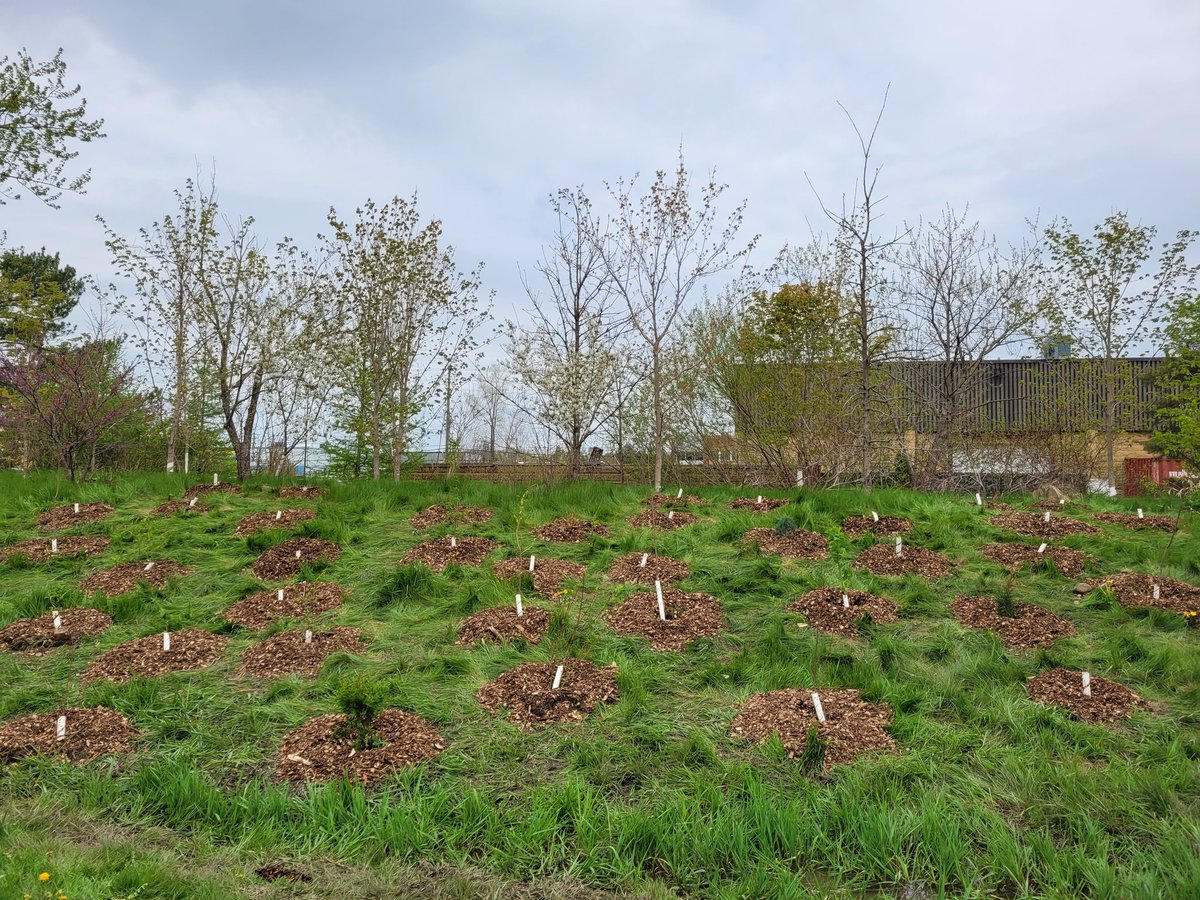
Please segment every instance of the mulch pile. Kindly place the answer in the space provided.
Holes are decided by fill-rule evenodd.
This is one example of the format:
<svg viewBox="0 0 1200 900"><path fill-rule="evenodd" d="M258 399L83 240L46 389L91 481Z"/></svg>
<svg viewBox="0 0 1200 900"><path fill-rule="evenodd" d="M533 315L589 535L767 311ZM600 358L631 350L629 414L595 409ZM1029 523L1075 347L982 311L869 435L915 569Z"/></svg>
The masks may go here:
<svg viewBox="0 0 1200 900"><path fill-rule="evenodd" d="M507 708L509 722L526 730L556 722L576 721L591 713L601 703L615 701L619 695L616 664L601 668L586 660L568 658L549 663L529 663L521 664L482 686L475 696L480 705L494 713ZM557 665L562 665L564 670L559 689L552 688Z"/></svg>
<svg viewBox="0 0 1200 900"><path fill-rule="evenodd" d="M152 511L152 515L159 516L166 516L189 512L205 512L211 510L212 506L197 501L193 506L188 499L181 501L167 501L161 504Z"/></svg>
<svg viewBox="0 0 1200 900"><path fill-rule="evenodd" d="M1045 671L1028 679L1027 686L1030 697L1039 702L1067 709L1074 717L1093 724L1112 723L1131 716L1135 709L1149 709L1149 704L1135 692L1118 683L1092 674L1090 678L1091 696L1084 696L1081 672L1060 667Z"/></svg>
<svg viewBox="0 0 1200 900"><path fill-rule="evenodd" d="M310 521L316 517L316 513L313 509L300 508L298 509L284 509L271 512L252 513L244 517L239 521L234 534L240 536L252 535L261 531L273 528L286 528L304 521Z"/></svg>
<svg viewBox="0 0 1200 900"><path fill-rule="evenodd" d="M868 515L855 515L846 518L842 524L842 529L848 538L856 538L865 534L871 534L886 536L910 531L914 525L909 519L895 516L880 516L878 522Z"/></svg>
<svg viewBox="0 0 1200 900"><path fill-rule="evenodd" d="M1035 546L1013 543L993 543L980 548L980 553L987 558L1011 570L1015 571L1025 565L1035 568L1047 561L1052 562L1055 568L1062 574L1069 577L1076 577L1081 574L1088 557L1084 552L1060 546L1048 546L1045 552L1039 555Z"/></svg>
<svg viewBox="0 0 1200 900"><path fill-rule="evenodd" d="M991 518L991 524L996 527L1016 532L1023 535L1047 538L1061 537L1079 534L1099 532L1095 526L1069 517L1052 515L1050 521L1046 522L1043 515L1032 513L1006 513Z"/></svg>
<svg viewBox="0 0 1200 900"><path fill-rule="evenodd" d="M603 524L583 521L575 517L569 516L556 519L551 522L533 530L533 535L543 541L566 543L577 543L586 541L593 535L608 536L609 531Z"/></svg>
<svg viewBox="0 0 1200 900"><path fill-rule="evenodd" d="M361 652L366 645L357 628L336 627L328 631L312 631L311 643L304 643L304 631L281 632L251 647L243 654L240 674L253 677L268 679L294 674L306 677L315 677L328 656L341 651L352 653Z"/></svg>
<svg viewBox="0 0 1200 900"><path fill-rule="evenodd" d="M326 489L324 487L294 486L280 488L277 495L281 498L290 499L311 499L320 497L324 495Z"/></svg>
<svg viewBox="0 0 1200 900"><path fill-rule="evenodd" d="M59 530L68 528L81 523L103 520L112 515L114 509L111 505L103 503L80 504L79 512L75 513L73 504L60 505L47 510L40 515L37 520L38 527L43 530Z"/></svg>
<svg viewBox="0 0 1200 900"><path fill-rule="evenodd" d="M605 615L611 628L624 635L636 635L648 638L652 649L662 651L680 651L697 639L716 635L725 625L724 615L719 601L713 596L702 593L691 593L675 588L664 588L663 595L666 619L660 619L656 591L634 593L621 604L611 607Z"/></svg>
<svg viewBox="0 0 1200 900"><path fill-rule="evenodd" d="M778 534L775 530L768 528L754 528L746 532L745 537L750 541L758 544L761 550L765 552L778 554L787 558L819 560L828 557L828 540L818 533L799 528L784 534Z"/></svg>
<svg viewBox="0 0 1200 900"><path fill-rule="evenodd" d="M879 623L895 622L898 618L898 606L894 600L857 590L843 590L833 587L826 587L807 592L788 606L788 610L804 614L810 625L823 632L857 635L860 620L866 615L870 615L872 621ZM849 607L844 606L843 595L849 599Z"/></svg>
<svg viewBox="0 0 1200 900"><path fill-rule="evenodd" d="M0 648L12 651L38 651L79 642L82 638L98 636L114 623L111 617L96 609L85 607L62 609L59 613L60 628L55 630L53 613L15 621L0 630Z"/></svg>
<svg viewBox="0 0 1200 900"><path fill-rule="evenodd" d="M107 707L88 708L62 708L49 712L18 717L0 723L0 764L10 763L39 754L43 754L79 763L88 762L106 754L131 751L133 741L140 735L126 717ZM66 732L63 740L57 740L57 723L60 716L66 716Z"/></svg>
<svg viewBox="0 0 1200 900"><path fill-rule="evenodd" d="M144 581L156 589L164 588L171 577L182 576L192 573L193 569L170 560L148 560L143 562L123 563L92 574L81 582L81 589L87 594L99 593L109 597L117 596L135 589L138 583ZM148 571L146 567L149 563L154 563Z"/></svg>
<svg viewBox="0 0 1200 900"><path fill-rule="evenodd" d="M1127 606L1141 606L1162 608L1183 614L1200 611L1200 587L1178 579L1137 573L1121 573L1101 583L1108 585L1120 604ZM1153 588L1156 582L1159 586L1159 599L1154 599Z"/></svg>
<svg viewBox="0 0 1200 900"><path fill-rule="evenodd" d="M411 548L402 559L403 563L408 564L416 562L441 573L449 565L453 563L476 566L481 564L485 558L499 546L496 541L480 537L456 537L452 546L452 537L443 537L423 542Z"/></svg>
<svg viewBox="0 0 1200 900"><path fill-rule="evenodd" d="M263 552L253 566L252 571L254 575L264 581L278 581L296 576L304 563L330 562L340 557L343 551L337 544L324 540L302 537L293 537ZM296 556L298 550L301 556Z"/></svg>
<svg viewBox="0 0 1200 900"><path fill-rule="evenodd" d="M526 574L530 574L536 591L546 594L551 594L558 590L567 580L582 581L586 570L584 565L568 561L535 557L533 573L529 572L529 561L527 557L522 557L503 560L493 568L495 576L506 579L518 579Z"/></svg>
<svg viewBox="0 0 1200 900"><path fill-rule="evenodd" d="M632 517L628 523L634 528L648 528L664 530L678 528L693 524L698 521L698 517L690 512L673 510L665 512L655 508L650 508Z"/></svg>
<svg viewBox="0 0 1200 900"><path fill-rule="evenodd" d="M989 511L1000 512L1011 512L1014 508L1011 503L985 497L984 500L983 508Z"/></svg>
<svg viewBox="0 0 1200 900"><path fill-rule="evenodd" d="M262 590L248 596L229 607L223 614L225 620L251 630L262 630L278 620L302 618L340 607L347 592L341 585L329 582L301 582L283 588L284 598L280 601L277 589Z"/></svg>
<svg viewBox="0 0 1200 900"><path fill-rule="evenodd" d="M1140 518L1135 514L1109 513L1098 513L1093 516L1095 520L1108 524L1122 525L1128 527L1142 529L1152 528L1173 532L1176 527L1176 516L1152 514Z"/></svg>
<svg viewBox="0 0 1200 900"><path fill-rule="evenodd" d="M409 522L414 528L422 529L442 524L450 520L459 525L466 525L490 522L494 511L485 508L465 505L458 505L448 509L444 504L438 504L430 507L412 517Z"/></svg>
<svg viewBox="0 0 1200 900"><path fill-rule="evenodd" d="M228 638L197 628L170 633L171 650L163 651L163 634L158 633L126 642L95 659L82 676L83 681L99 679L123 682L140 677L152 677L173 672L196 670L210 665L220 657L228 642Z"/></svg>
<svg viewBox="0 0 1200 900"><path fill-rule="evenodd" d="M6 560L11 556L23 556L30 560L41 561L63 557L88 556L103 552L110 545L110 538L103 536L66 536L57 539L58 553L51 553L51 539L35 539L23 541L10 545L0 550L0 560Z"/></svg>
<svg viewBox="0 0 1200 900"><path fill-rule="evenodd" d="M461 623L457 644L465 646L480 643L503 643L510 640L522 639L534 644L538 643L547 630L550 617L549 610L523 605L523 615L518 618L514 605L484 609L472 615Z"/></svg>
<svg viewBox="0 0 1200 900"><path fill-rule="evenodd" d="M810 729L815 728L824 745L823 765L825 769L852 761L856 756L875 751L895 751L896 745L886 728L892 721L892 710L887 704L865 702L856 689L825 690L819 694L826 721L819 722L810 690L786 689L750 695L731 723L730 737L760 743L776 733L792 760L804 755Z"/></svg>
<svg viewBox="0 0 1200 900"><path fill-rule="evenodd" d="M749 510L757 512L763 512L779 508L790 502L786 499L780 499L764 497L760 500L756 498L737 498L729 504L729 508L740 510Z"/></svg>
<svg viewBox="0 0 1200 900"><path fill-rule="evenodd" d="M397 771L437 756L445 746L437 729L424 718L397 709L385 709L376 714L372 726L373 734L383 742L382 746L356 751L343 714L328 714L313 719L283 737L277 759L277 770L280 778L289 782L326 781L343 777L368 786L376 784Z"/></svg>
<svg viewBox="0 0 1200 900"><path fill-rule="evenodd" d="M877 575L898 577L910 574L916 574L928 578L940 578L949 576L953 569L951 562L944 555L924 548L907 545L902 546L902 556L896 557L894 546L890 544L877 544L863 550L855 559L853 563L854 568L864 569Z"/></svg>
<svg viewBox="0 0 1200 900"><path fill-rule="evenodd" d="M242 490L239 485L231 482L221 482L215 485L208 483L201 483L192 485L186 488L184 492L184 499L208 493L220 493L224 492L233 493L238 493Z"/></svg>
<svg viewBox="0 0 1200 900"><path fill-rule="evenodd" d="M990 630L995 632L1006 648L1013 649L1027 649L1049 646L1061 638L1075 635L1077 631L1071 622L1039 606L1025 603L1014 603L1014 616L1001 615L995 599L988 597L958 596L951 604L951 610L960 623L970 628Z"/></svg>
<svg viewBox="0 0 1200 900"><path fill-rule="evenodd" d="M630 553L615 559L608 570L609 578L614 581L651 585L657 580L666 585L686 578L691 571L687 563L673 558L654 554ZM647 556L645 566L641 565L643 555Z"/></svg>
<svg viewBox="0 0 1200 900"><path fill-rule="evenodd" d="M312 877L301 871L276 863L268 863L255 869L255 874L264 880L273 882L283 880L304 883L312 882Z"/></svg>
<svg viewBox="0 0 1200 900"><path fill-rule="evenodd" d="M660 493L656 493L647 497L643 502L647 505L654 507L661 506L679 506L701 504L707 502L702 498L694 495L686 494L682 497L678 497L674 494Z"/></svg>
<svg viewBox="0 0 1200 900"><path fill-rule="evenodd" d="M1052 498L1049 498L1038 501L1034 506L1036 509L1055 512L1060 512L1071 506L1072 502L1068 499L1066 503L1061 503L1059 499Z"/></svg>

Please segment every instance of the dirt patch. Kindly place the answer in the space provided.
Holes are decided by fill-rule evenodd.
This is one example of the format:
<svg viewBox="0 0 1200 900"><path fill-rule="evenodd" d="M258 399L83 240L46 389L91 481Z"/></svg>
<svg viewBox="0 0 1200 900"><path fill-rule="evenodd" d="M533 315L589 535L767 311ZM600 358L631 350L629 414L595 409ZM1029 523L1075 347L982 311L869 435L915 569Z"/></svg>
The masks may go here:
<svg viewBox="0 0 1200 900"><path fill-rule="evenodd" d="M78 512L75 504L60 505L49 509L40 514L37 520L37 527L43 530L60 530L72 527L79 524L107 519L113 514L115 508L110 505L102 503L78 504Z"/></svg>
<svg viewBox="0 0 1200 900"><path fill-rule="evenodd" d="M342 555L342 549L331 541L302 537L293 537L263 552L253 566L252 571L255 576L264 581L279 581L296 576L304 564L327 563L335 560Z"/></svg>
<svg viewBox="0 0 1200 900"><path fill-rule="evenodd" d="M488 555L499 546L497 542L486 538L476 537L443 537L423 542L411 548L401 560L405 564L420 563L437 572L441 572L452 563L475 566L480 565Z"/></svg>
<svg viewBox="0 0 1200 900"><path fill-rule="evenodd" d="M98 610L86 606L59 610L59 628L54 628L54 613L15 621L0 630L0 648L16 652L39 652L65 645L74 645L84 638L94 637L106 631L113 623L112 617Z"/></svg>
<svg viewBox="0 0 1200 900"><path fill-rule="evenodd" d="M346 724L346 716L339 714L323 715L309 721L284 737L277 758L277 769L280 779L292 782L325 781L343 777L368 786L375 785L393 773L439 755L445 746L436 728L424 718L396 709L386 709L376 714L372 726L373 734L383 745L356 751Z"/></svg>
<svg viewBox="0 0 1200 900"><path fill-rule="evenodd" d="M586 570L583 565L568 561L534 557L534 569L530 573L528 557L508 559L496 564L492 571L497 577L505 579L518 579L526 574L530 574L536 591L546 594L553 594L568 580L579 582L583 580Z"/></svg>
<svg viewBox="0 0 1200 900"><path fill-rule="evenodd" d="M630 553L615 559L608 570L609 577L612 581L652 585L656 580L665 585L687 578L691 570L687 563L672 558L651 553ZM641 564L645 556L645 565Z"/></svg>
<svg viewBox="0 0 1200 900"><path fill-rule="evenodd" d="M156 589L161 589L166 586L170 578L188 575L195 570L170 560L149 560L147 561L119 564L92 574L83 580L80 586L85 594L102 594L110 598L134 590L139 582L146 582Z"/></svg>
<svg viewBox="0 0 1200 900"><path fill-rule="evenodd" d="M601 668L586 660L568 658L549 663L522 663L481 687L476 695L477 702L493 713L507 708L510 723L527 730L556 722L578 721L602 703L614 701L619 697L615 664ZM559 688L553 687L556 670L560 664L564 668Z"/></svg>
<svg viewBox="0 0 1200 900"><path fill-rule="evenodd" d="M316 513L313 509L302 508L300 509L284 509L268 512L252 513L242 518L235 529L234 534L238 536L247 536L266 530L274 528L287 528L305 521L316 519Z"/></svg>
<svg viewBox="0 0 1200 900"><path fill-rule="evenodd" d="M533 535L542 541L565 543L576 543L588 541L592 535L609 536L609 531L603 524L595 522L586 522L575 517L562 517L533 530Z"/></svg>
<svg viewBox="0 0 1200 900"><path fill-rule="evenodd" d="M728 505L731 509L763 512L783 507L789 502L787 499L782 499L763 497L759 498L737 498Z"/></svg>
<svg viewBox="0 0 1200 900"><path fill-rule="evenodd" d="M863 701L858 690L848 689L821 691L819 695L826 722L820 722L810 690L784 689L751 695L743 704L731 724L730 737L760 743L773 734L778 735L790 758L795 759L805 754L810 730L814 729L824 745L823 765L826 770L869 752L893 752L897 746L885 727L892 722L893 710L886 704Z"/></svg>
<svg viewBox="0 0 1200 900"><path fill-rule="evenodd" d="M686 494L682 497L678 497L676 494L656 493L649 496L643 501L646 505L654 507L663 506L685 506L702 504L706 502L703 498L694 495Z"/></svg>
<svg viewBox="0 0 1200 900"><path fill-rule="evenodd" d="M859 623L868 614L872 622L885 623L897 621L899 608L895 601L859 590L843 590L833 587L826 587L807 592L788 606L788 610L804 614L809 624L823 632L858 635Z"/></svg>
<svg viewBox="0 0 1200 900"><path fill-rule="evenodd" d="M628 522L632 527L665 530L675 529L694 524L698 521L698 517L689 512L672 510L665 512L655 508L650 508L632 517Z"/></svg>
<svg viewBox="0 0 1200 900"><path fill-rule="evenodd" d="M994 631L1006 648L1022 650L1049 646L1061 638L1075 635L1077 631L1071 622L1039 606L1025 603L1013 603L1013 616L1007 616L1000 613L995 599L988 597L970 596L958 596L951 604L951 610L960 623L970 628Z"/></svg>
<svg viewBox="0 0 1200 900"><path fill-rule="evenodd" d="M786 558L818 560L828 557L828 540L818 533L799 528L781 535L771 528L755 528L745 532L746 539L757 544L761 551L778 554Z"/></svg>
<svg viewBox="0 0 1200 900"><path fill-rule="evenodd" d="M251 630L262 630L278 620L304 618L341 606L347 591L339 584L328 582L301 582L283 588L258 591L230 606L223 614L225 620ZM281 589L284 595L282 601L279 596Z"/></svg>
<svg viewBox="0 0 1200 900"><path fill-rule="evenodd" d="M681 651L697 639L714 636L726 625L720 602L715 597L702 593L691 593L675 588L663 589L663 599L667 619L660 619L656 591L634 593L621 604L611 607L605 615L609 625L620 634L647 637L652 649L662 651Z"/></svg>
<svg viewBox="0 0 1200 900"><path fill-rule="evenodd" d="M13 718L0 723L0 763L6 764L40 754L68 760L77 763L88 762L106 754L128 752L139 734L126 717L107 707L88 708L62 708L49 712ZM64 739L58 740L58 721L61 716L66 716Z"/></svg>
<svg viewBox="0 0 1200 900"><path fill-rule="evenodd" d="M277 863L269 863L255 869L255 873L258 877L271 882L284 880L293 882L308 883L312 881L312 877L305 873Z"/></svg>
<svg viewBox="0 0 1200 900"><path fill-rule="evenodd" d="M873 534L881 536L887 536L910 531L914 525L909 519L895 516L880 516L877 522L871 515L855 515L846 518L842 524L842 529L846 536L853 539L866 534Z"/></svg>
<svg viewBox="0 0 1200 900"><path fill-rule="evenodd" d="M210 511L212 508L210 505L201 503L197 500L196 504L192 504L190 500L183 500L181 501L167 501L159 505L152 511L152 515L159 516L167 516L190 512L198 513Z"/></svg>
<svg viewBox="0 0 1200 900"><path fill-rule="evenodd" d="M301 486L280 487L277 496L286 499L314 499L324 496L326 489L323 487Z"/></svg>
<svg viewBox="0 0 1200 900"><path fill-rule="evenodd" d="M941 578L951 575L953 568L949 559L941 554L924 548L907 545L903 545L901 557L896 555L894 546L890 544L877 544L863 550L854 560L853 566L883 576L899 577L910 574L916 574L926 578Z"/></svg>
<svg viewBox="0 0 1200 900"><path fill-rule="evenodd" d="M1039 554L1037 547L1022 544L1008 543L993 543L980 548L980 554L1014 572L1027 564L1034 569L1047 566L1051 563L1062 574L1068 577L1079 577L1089 557L1083 552L1060 546L1048 546L1043 554Z"/></svg>
<svg viewBox="0 0 1200 900"><path fill-rule="evenodd" d="M1121 573L1100 583L1110 589L1121 605L1125 606L1162 608L1183 614L1200 612L1200 587L1174 578L1135 573ZM1159 589L1159 598L1154 598L1154 586L1157 582Z"/></svg>
<svg viewBox="0 0 1200 900"><path fill-rule="evenodd" d="M163 650L164 638L162 632L126 642L95 659L82 676L83 681L102 679L118 682L204 668L217 660L223 652L228 642L228 638L197 628L170 633L170 650Z"/></svg>
<svg viewBox="0 0 1200 900"><path fill-rule="evenodd" d="M336 627L328 631L311 631L311 643L305 643L303 631L290 631L277 634L249 648L243 655L240 675L268 679L294 674L306 677L316 677L326 658L337 652L359 653L367 646L357 628Z"/></svg>
<svg viewBox="0 0 1200 900"><path fill-rule="evenodd" d="M993 526L1028 536L1047 538L1063 537L1078 534L1095 533L1099 530L1094 526L1076 519L1060 515L1056 516L1052 514L1049 522L1045 521L1044 515L1032 513L1021 513L1007 513L992 517L990 521Z"/></svg>
<svg viewBox="0 0 1200 900"><path fill-rule="evenodd" d="M1158 529L1173 532L1176 528L1176 516L1158 514L1146 515L1140 518L1136 514L1108 513L1095 513L1093 519L1106 524L1120 525L1137 529Z"/></svg>
<svg viewBox="0 0 1200 900"><path fill-rule="evenodd" d="M534 644L538 643L547 630L550 617L549 610L537 607L523 606L522 616L517 617L515 605L480 610L462 622L459 631L458 644L464 646L480 643L502 643L513 640L522 639Z"/></svg>
<svg viewBox="0 0 1200 900"><path fill-rule="evenodd" d="M449 508L442 504L436 504L418 513L410 519L410 523L414 528L423 529L451 521L457 525L468 525L489 522L493 516L493 510L480 507L464 505L458 505Z"/></svg>
<svg viewBox="0 0 1200 900"><path fill-rule="evenodd" d="M12 556L22 556L32 561L42 561L65 557L88 556L103 552L107 549L110 543L110 538L103 536L67 536L55 539L35 539L23 541L10 545L0 550L0 560L6 560ZM52 549L55 545L51 540L57 541L57 553Z"/></svg>
<svg viewBox="0 0 1200 900"><path fill-rule="evenodd" d="M1128 717L1137 709L1149 709L1149 704L1135 692L1116 682L1094 675L1090 676L1091 696L1084 696L1081 672L1060 667L1048 670L1028 679L1027 686L1030 697L1040 703L1066 708L1075 718L1094 724L1112 723Z"/></svg>

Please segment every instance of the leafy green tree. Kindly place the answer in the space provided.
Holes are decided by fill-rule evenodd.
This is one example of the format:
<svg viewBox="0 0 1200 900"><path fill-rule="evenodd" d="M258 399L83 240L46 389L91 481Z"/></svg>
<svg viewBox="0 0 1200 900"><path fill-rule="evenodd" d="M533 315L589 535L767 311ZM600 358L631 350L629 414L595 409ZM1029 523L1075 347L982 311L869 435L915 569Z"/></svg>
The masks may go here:
<svg viewBox="0 0 1200 900"><path fill-rule="evenodd" d="M41 341L60 335L65 328L65 319L76 306L85 289L85 282L70 265L63 266L58 253L51 255L43 248L37 252L13 249L0 253L0 339L21 339L27 335Z"/></svg>
<svg viewBox="0 0 1200 900"><path fill-rule="evenodd" d="M1181 459L1191 466L1200 468L1200 294L1182 298L1172 305L1164 328L1167 361L1159 378L1159 385L1163 388L1166 399L1157 411L1164 424L1155 432L1150 447L1164 455Z"/></svg>

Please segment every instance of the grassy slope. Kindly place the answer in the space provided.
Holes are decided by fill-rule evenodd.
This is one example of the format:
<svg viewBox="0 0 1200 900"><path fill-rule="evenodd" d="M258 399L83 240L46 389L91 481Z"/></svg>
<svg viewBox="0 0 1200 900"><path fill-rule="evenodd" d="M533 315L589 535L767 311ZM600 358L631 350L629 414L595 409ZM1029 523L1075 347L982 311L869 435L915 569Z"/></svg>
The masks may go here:
<svg viewBox="0 0 1200 900"><path fill-rule="evenodd" d="M1097 594L1075 607L1068 578L1023 572L1016 595L1072 618L1081 634L1038 654L1008 654L992 635L960 628L947 609L956 592L998 590L1004 573L973 551L998 535L966 499L900 492L802 492L785 508L762 516L723 508L738 491L711 488L701 524L661 537L627 527L645 488L589 484L531 488L475 483L365 483L337 486L299 533L338 541L347 553L319 575L352 589L346 607L322 619L362 627L373 643L367 656L335 656L315 681L247 682L233 677L240 653L258 638L221 620L220 611L258 586L246 569L260 549L287 536L232 537L238 517L280 505L255 486L208 514L159 520L144 513L180 488L179 480L149 475L79 488L0 474L0 545L35 535L34 515L56 502L105 500L118 506L114 518L82 529L114 537L99 559L0 565L0 622L82 603L80 577L115 562L161 556L198 568L197 574L160 592L142 591L97 604L117 620L102 638L34 660L0 654L0 719L72 703L110 705L130 717L145 736L140 751L125 761L78 768L40 759L0 771L0 896L53 896L35 873L52 870L50 886L72 897L205 897L297 895L294 885L266 885L248 874L265 860L292 861L315 874L313 896L405 893L475 896L536 888L528 896L582 895L581 883L653 895L800 897L901 891L912 883L957 896L1193 896L1200 893L1200 673L1199 634L1168 613L1124 610ZM804 589L843 583L897 598L903 618L856 641L822 638L820 684L854 687L893 706L899 755L863 759L826 777L806 777L776 746L746 747L725 737L737 703L750 692L811 684L815 634L782 608ZM331 711L337 676L353 670L388 680L394 704L432 719L449 741L443 756L370 794L346 785L313 786L299 793L271 782L271 762L281 735L312 715ZM469 612L510 600L512 589L482 569L451 569L443 577L400 567L400 557L419 538L406 522L417 509L448 499L493 507L498 515L470 532L496 538L508 552L574 559L589 566L586 586L567 597L541 646L454 647L456 623ZM732 625L726 634L678 654L660 654L606 629L602 610L631 591L600 578L614 555L648 548L687 559L694 573L684 585L721 597ZM620 665L621 701L582 723L524 734L476 707L474 690L518 662L567 654ZM191 625L231 635L230 652L210 670L129 684L80 687L76 677L94 656L132 637ZM944 582L879 579L849 568L849 559L872 539L845 542L836 523L871 507L916 521L909 542L946 552L963 564ZM1083 668L1123 682L1161 706L1117 728L1090 727L1026 699L1024 678L1054 664ZM830 561L782 563L737 542L743 530L787 516L834 538ZM1150 571L1168 537L1105 526L1102 535L1062 541L1096 554L1089 577L1129 568ZM539 545L528 528L569 512L610 523L614 536L584 545ZM1200 581L1195 514L1188 515L1171 557L1171 574ZM1103 508L1132 509L1133 503L1096 501Z"/></svg>

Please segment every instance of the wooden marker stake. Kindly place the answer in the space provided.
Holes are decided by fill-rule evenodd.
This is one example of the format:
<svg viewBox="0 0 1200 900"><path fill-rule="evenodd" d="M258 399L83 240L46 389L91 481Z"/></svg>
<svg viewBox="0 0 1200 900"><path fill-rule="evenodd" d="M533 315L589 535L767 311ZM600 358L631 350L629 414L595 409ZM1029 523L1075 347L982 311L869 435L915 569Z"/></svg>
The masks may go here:
<svg viewBox="0 0 1200 900"><path fill-rule="evenodd" d="M1091 678L1089 672L1082 672L1082 691L1084 696L1089 697L1092 695L1091 688Z"/></svg>
<svg viewBox="0 0 1200 900"><path fill-rule="evenodd" d="M658 610L660 620L665 621L666 619L664 600L662 588L660 580L656 580L655 584Z"/></svg>
<svg viewBox="0 0 1200 900"><path fill-rule="evenodd" d="M561 685L562 678L564 669L564 665L558 665L554 677L552 685L552 690L557 690Z"/></svg>
<svg viewBox="0 0 1200 900"><path fill-rule="evenodd" d="M66 739L66 715L61 715L57 717L56 726L56 740L61 742Z"/></svg>
<svg viewBox="0 0 1200 900"><path fill-rule="evenodd" d="M816 692L812 692L811 697L819 723L825 724L826 720L824 709L818 693Z"/></svg>

